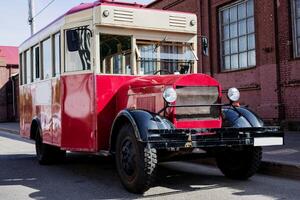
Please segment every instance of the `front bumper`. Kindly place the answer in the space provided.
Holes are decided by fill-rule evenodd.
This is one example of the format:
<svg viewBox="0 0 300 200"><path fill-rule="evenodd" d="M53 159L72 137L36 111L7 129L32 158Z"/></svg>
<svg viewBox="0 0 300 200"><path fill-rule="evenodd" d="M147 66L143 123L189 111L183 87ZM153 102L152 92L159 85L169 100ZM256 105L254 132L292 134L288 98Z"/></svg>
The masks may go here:
<svg viewBox="0 0 300 200"><path fill-rule="evenodd" d="M284 133L280 131L278 127L252 127L250 128L224 128L202 129L170 129L172 130L158 129L148 130L148 139L147 143L153 148L160 149L183 148L200 148L217 147L246 146L263 146L284 145Z"/></svg>

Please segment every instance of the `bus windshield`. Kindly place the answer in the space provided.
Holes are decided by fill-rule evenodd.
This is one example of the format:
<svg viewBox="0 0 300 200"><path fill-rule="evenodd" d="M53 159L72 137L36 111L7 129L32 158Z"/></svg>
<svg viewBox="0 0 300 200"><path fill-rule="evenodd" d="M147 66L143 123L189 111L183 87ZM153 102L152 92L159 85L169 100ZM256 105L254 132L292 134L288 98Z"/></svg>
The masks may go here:
<svg viewBox="0 0 300 200"><path fill-rule="evenodd" d="M191 72L194 64L195 60L197 60L196 56L192 48L192 45L187 43L169 42L158 42L141 41L137 41L138 54L137 59L137 63L139 74L153 74L157 72L161 74L171 74L175 73L186 74Z"/></svg>

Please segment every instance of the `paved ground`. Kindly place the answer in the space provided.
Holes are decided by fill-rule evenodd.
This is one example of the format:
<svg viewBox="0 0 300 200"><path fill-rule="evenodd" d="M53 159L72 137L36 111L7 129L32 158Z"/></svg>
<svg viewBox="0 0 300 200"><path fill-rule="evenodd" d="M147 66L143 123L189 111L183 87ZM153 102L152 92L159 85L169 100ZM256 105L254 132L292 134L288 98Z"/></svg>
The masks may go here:
<svg viewBox="0 0 300 200"><path fill-rule="evenodd" d="M264 161L274 162L291 165L296 165L300 167L300 133L298 132L286 132L285 135L285 145L283 146L265 147L264 150Z"/></svg>
<svg viewBox="0 0 300 200"><path fill-rule="evenodd" d="M70 199L74 200L79 199L136 199L140 198L151 199L225 199L254 199L258 200L265 199L299 199L300 193L300 181L296 181L268 176L260 175L256 175L248 181L235 181L226 179L216 168L183 162L177 162L165 163L162 168L162 172L156 187L152 188L143 195L136 195L126 192L121 185L117 176L113 162L108 159L77 154L69 154L66 163L60 165L44 166L38 165L35 159L34 145L30 142L26 142L17 135L0 132L0 199L16 200L21 199Z"/></svg>
<svg viewBox="0 0 300 200"><path fill-rule="evenodd" d="M263 157L263 161L269 162L273 162L278 163L296 166L299 166L300 169L300 132L286 132L285 135L285 144L284 146L264 147ZM16 133L16 135L19 131L19 123L14 122L11 122L7 123L0 123L0 131L9 131L12 133Z"/></svg>
<svg viewBox="0 0 300 200"><path fill-rule="evenodd" d="M19 133L20 125L19 127L19 122L11 122L3 123L4 122L0 123L0 131L6 131L17 134Z"/></svg>

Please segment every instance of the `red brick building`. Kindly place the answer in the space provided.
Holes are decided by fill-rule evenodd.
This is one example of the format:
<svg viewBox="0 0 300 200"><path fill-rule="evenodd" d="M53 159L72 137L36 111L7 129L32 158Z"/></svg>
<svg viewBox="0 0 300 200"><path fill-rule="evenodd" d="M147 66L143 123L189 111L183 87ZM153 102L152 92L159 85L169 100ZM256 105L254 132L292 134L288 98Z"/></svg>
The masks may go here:
<svg viewBox="0 0 300 200"><path fill-rule="evenodd" d="M13 121L18 120L18 88L19 84L18 75L19 70L18 67L18 48L9 46L0 46L0 122L7 121Z"/></svg>
<svg viewBox="0 0 300 200"><path fill-rule="evenodd" d="M199 46L198 51L199 61L199 71L211 75L221 82L224 92L229 88L234 86L240 89L242 94L241 103L248 105L266 120L276 122L292 122L296 123L300 122L300 0L156 0L148 5L148 7L162 9L192 12L196 13L198 17L198 36ZM201 38L208 38L208 55L204 55L201 48L205 46Z"/></svg>

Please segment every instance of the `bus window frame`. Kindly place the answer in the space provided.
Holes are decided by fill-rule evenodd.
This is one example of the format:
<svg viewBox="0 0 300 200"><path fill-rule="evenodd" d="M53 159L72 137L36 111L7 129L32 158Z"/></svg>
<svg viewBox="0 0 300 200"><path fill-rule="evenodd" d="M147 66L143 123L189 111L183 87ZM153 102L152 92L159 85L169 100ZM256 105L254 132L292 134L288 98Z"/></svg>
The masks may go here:
<svg viewBox="0 0 300 200"><path fill-rule="evenodd" d="M41 80L41 46L40 42L38 43L37 43L31 47L32 52L32 68L33 82L37 82L37 81ZM34 62L34 60L36 56L35 52L37 47L38 49L39 47L39 60L38 58L39 66L38 64L39 72L39 76L37 79L36 74L36 65L33 65L33 63L36 64L36 59ZM35 56L34 58L33 54L35 54Z"/></svg>
<svg viewBox="0 0 300 200"><path fill-rule="evenodd" d="M63 50L62 41L62 35L60 30L52 34L51 35L52 51L52 67L53 65L52 73L52 77L59 77L62 73L62 54ZM56 35L59 35L59 49L58 47L59 53L59 60L58 64L59 64L58 70L59 70L57 74L56 71L56 48L55 39Z"/></svg>
<svg viewBox="0 0 300 200"><path fill-rule="evenodd" d="M61 75L84 74L93 73L95 72L95 44L96 38L95 40L96 35L95 34L95 30L96 30L92 20L88 20L86 21L80 22L67 24L62 27L61 32L61 66L62 64L61 71ZM82 26L86 26L92 31L91 44L90 49L91 65L90 69L86 70L66 71L67 62L66 57L67 50L66 37L66 31L70 29L75 29L78 27L84 27Z"/></svg>
<svg viewBox="0 0 300 200"><path fill-rule="evenodd" d="M22 85L23 85L23 59L22 61L23 57L23 52L20 52L19 55L19 84Z"/></svg>
<svg viewBox="0 0 300 200"><path fill-rule="evenodd" d="M52 43L52 34L51 34L45 38L44 39L40 41L40 49L41 57L40 55L41 65L41 69L42 69L40 73L41 73L41 80L48 80L52 78L53 76L53 55L52 50L53 52L52 48L53 50ZM50 40L50 49L51 55L50 59L51 63L51 72L50 77L46 78L44 76L44 71L45 69L44 64L44 60L43 43L48 40Z"/></svg>
<svg viewBox="0 0 300 200"><path fill-rule="evenodd" d="M98 25L95 25L94 29L95 47L95 72L98 74L105 74L100 72L100 34L120 35L125 36L132 36L131 42L132 42L131 48L132 47L131 59L132 71L131 76L138 76L142 75L139 71L137 64L137 59L140 53L138 49L137 43L142 40L145 41L154 41L158 42L162 40L166 37L166 32L161 31L147 30L140 30L128 28L120 29L117 27L110 27ZM197 48L197 35L192 34L188 35L183 35L179 33L171 33L167 32L167 38L166 42L186 43L190 43L194 55L196 59L190 72L192 74L198 73L198 68L197 55L198 55ZM126 74L109 74L117 76L119 75L123 76Z"/></svg>
<svg viewBox="0 0 300 200"><path fill-rule="evenodd" d="M25 85L30 84L33 82L32 79L32 54L31 47L27 49L23 52L24 56L24 60L23 62L25 70L25 83L24 83ZM28 79L28 73L27 75L28 71L27 60L27 55L28 51L30 53L29 56L30 64L29 62L30 67L29 65L30 69L30 80L26 80Z"/></svg>
<svg viewBox="0 0 300 200"><path fill-rule="evenodd" d="M132 66L132 56L134 47L132 45L132 35L121 34L107 33L97 32L99 33L94 36L98 39L99 42L95 45L97 46L97 50L96 50L99 56L97 58L98 63L99 61L99 66L97 63L97 70L96 70L98 74L116 75L134 75L134 71ZM101 46L100 48L101 40L101 35L106 35L119 36L130 37L131 47L131 49L123 52L126 53L122 56L126 57L126 55L130 54L130 58L131 72L130 74L124 73L126 72L126 68L121 67L121 72L123 73L113 73L114 69L110 69L111 73L102 72L101 69L101 65L103 65L101 62ZM112 54L108 57L111 61L112 63L113 57L120 55L120 52L119 52Z"/></svg>
<svg viewBox="0 0 300 200"><path fill-rule="evenodd" d="M107 27L95 26L94 29L94 33L95 43L94 41L95 47L94 46L95 54L95 73L98 74L107 75L122 76L126 75L127 76L136 76L137 74L136 69L137 71L136 64L136 52L135 48L136 44L136 40L134 34L129 34L125 31L126 32L119 32L116 34L110 30L114 30L114 28L111 28L113 29ZM113 35L117 35L131 37L131 57L130 61L131 67L131 74L115 74L101 73L101 67L100 58L101 54L100 43L100 35L102 34Z"/></svg>

